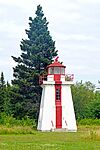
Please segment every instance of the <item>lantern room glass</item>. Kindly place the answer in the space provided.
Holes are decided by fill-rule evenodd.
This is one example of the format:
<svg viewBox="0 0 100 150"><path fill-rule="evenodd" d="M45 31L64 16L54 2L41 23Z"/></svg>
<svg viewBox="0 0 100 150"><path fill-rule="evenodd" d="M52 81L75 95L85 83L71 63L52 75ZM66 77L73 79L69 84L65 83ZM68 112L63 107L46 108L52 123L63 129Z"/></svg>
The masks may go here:
<svg viewBox="0 0 100 150"><path fill-rule="evenodd" d="M49 74L54 74L54 69L55 68L51 67L49 69Z"/></svg>
<svg viewBox="0 0 100 150"><path fill-rule="evenodd" d="M54 67L54 74L60 74L60 67Z"/></svg>
<svg viewBox="0 0 100 150"><path fill-rule="evenodd" d="M63 67L50 67L48 70L48 74L60 74L64 75L65 73L65 68Z"/></svg>
<svg viewBox="0 0 100 150"><path fill-rule="evenodd" d="M65 74L65 68L63 67L61 67L61 74Z"/></svg>

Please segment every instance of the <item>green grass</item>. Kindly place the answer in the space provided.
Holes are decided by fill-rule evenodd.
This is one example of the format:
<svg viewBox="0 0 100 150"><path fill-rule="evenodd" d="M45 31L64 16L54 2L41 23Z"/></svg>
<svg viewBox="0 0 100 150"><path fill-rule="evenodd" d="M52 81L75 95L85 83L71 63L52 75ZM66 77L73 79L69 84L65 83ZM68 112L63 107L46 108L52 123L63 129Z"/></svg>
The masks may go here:
<svg viewBox="0 0 100 150"><path fill-rule="evenodd" d="M2 132L0 136L0 150L100 150L100 126L79 126L78 128L78 132L74 133L62 132L40 132L36 131L31 128L25 127L21 127L19 130L16 126L12 131L10 127L8 133L7 130L5 134ZM31 134L25 134L29 132L29 129ZM20 131L16 132L14 131L18 130ZM25 130L27 131L23 132L25 128Z"/></svg>

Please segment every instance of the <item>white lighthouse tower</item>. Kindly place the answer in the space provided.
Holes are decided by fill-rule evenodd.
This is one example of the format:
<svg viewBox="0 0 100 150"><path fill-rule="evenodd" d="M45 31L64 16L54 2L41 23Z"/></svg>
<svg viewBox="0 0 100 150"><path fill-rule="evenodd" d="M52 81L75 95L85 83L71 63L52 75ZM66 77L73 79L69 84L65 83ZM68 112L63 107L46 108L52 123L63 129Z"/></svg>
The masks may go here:
<svg viewBox="0 0 100 150"><path fill-rule="evenodd" d="M71 90L70 86L73 84L72 78L71 77L69 81L66 81L65 69L66 67L60 63L58 61L58 56L53 63L48 66L47 67L48 71L47 80L42 82L41 87L43 88L42 93L40 108L40 111L38 121L38 125L37 129L43 131L58 131L56 130L65 131L70 131L74 132L77 131L76 121L75 116L73 104Z"/></svg>

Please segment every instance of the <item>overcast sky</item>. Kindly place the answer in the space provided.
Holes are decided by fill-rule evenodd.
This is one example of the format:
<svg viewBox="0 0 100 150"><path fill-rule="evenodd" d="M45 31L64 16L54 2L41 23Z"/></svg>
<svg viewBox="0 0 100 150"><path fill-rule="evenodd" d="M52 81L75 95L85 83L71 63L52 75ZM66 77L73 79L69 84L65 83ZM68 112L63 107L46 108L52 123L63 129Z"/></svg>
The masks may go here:
<svg viewBox="0 0 100 150"><path fill-rule="evenodd" d="M99 79L100 81L100 23L100 0L0 0L0 72L4 72L5 79L10 81L13 77L13 71L12 67L16 65L10 56L19 56L21 53L20 46L20 42L22 38L27 38L25 33L25 29L28 29L29 17L35 17L35 12L39 3L43 8L44 13L49 23L49 30L52 37L56 42L56 48L59 52L60 61L63 61L63 64L66 65L66 73L75 73L75 81L79 81L81 80L86 81L90 81L96 84Z"/></svg>

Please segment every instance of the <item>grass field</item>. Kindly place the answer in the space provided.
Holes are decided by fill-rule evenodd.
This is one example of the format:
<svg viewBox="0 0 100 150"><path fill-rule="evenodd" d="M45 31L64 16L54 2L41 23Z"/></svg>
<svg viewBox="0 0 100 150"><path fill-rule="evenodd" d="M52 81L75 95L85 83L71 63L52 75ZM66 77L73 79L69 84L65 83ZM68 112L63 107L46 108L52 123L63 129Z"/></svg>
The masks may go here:
<svg viewBox="0 0 100 150"><path fill-rule="evenodd" d="M29 132L32 134L25 134L28 132L23 132L19 134L18 132L13 132L13 130L11 135L11 132L4 132L7 134L2 133L0 136L0 150L100 150L100 126L79 126L78 128L78 132L74 133L62 132L41 132L35 131Z"/></svg>

